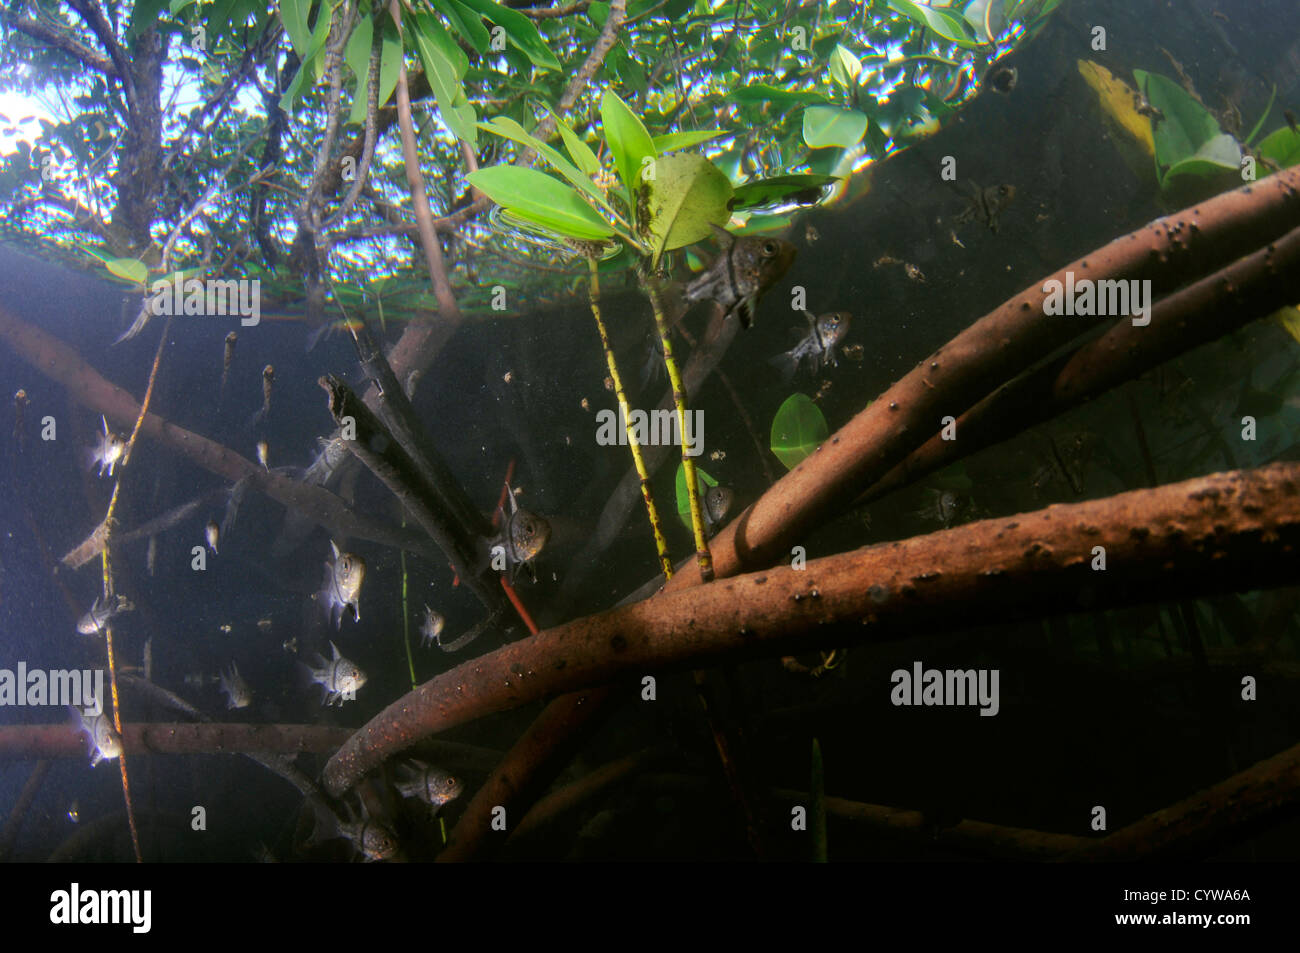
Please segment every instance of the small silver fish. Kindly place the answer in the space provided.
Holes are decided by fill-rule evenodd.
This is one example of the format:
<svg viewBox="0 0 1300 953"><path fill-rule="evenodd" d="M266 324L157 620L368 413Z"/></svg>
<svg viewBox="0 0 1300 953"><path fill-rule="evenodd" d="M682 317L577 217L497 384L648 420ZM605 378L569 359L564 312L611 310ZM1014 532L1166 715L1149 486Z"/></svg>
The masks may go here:
<svg viewBox="0 0 1300 953"><path fill-rule="evenodd" d="M421 646L427 646L431 644L439 644L440 636L445 626L445 618L425 604L425 616L420 627L421 641Z"/></svg>
<svg viewBox="0 0 1300 953"><path fill-rule="evenodd" d="M718 485L707 488L702 501L702 513L707 533L711 537L721 528L734 500L734 492L729 488Z"/></svg>
<svg viewBox="0 0 1300 953"><path fill-rule="evenodd" d="M282 650L289 653L296 654L298 650L298 641L296 636L282 642Z"/></svg>
<svg viewBox="0 0 1300 953"><path fill-rule="evenodd" d="M215 521L210 519L205 526L205 536L208 546L214 554L218 554L218 546L220 535L220 529L218 525Z"/></svg>
<svg viewBox="0 0 1300 953"><path fill-rule="evenodd" d="M247 708L251 704L253 692L251 688L238 672L236 663L232 660L229 669L221 673L220 680L220 690L227 695L227 710Z"/></svg>
<svg viewBox="0 0 1300 953"><path fill-rule="evenodd" d="M269 450L266 440L259 440L256 446L256 453L258 461L264 468L264 470L269 470L268 454Z"/></svg>
<svg viewBox="0 0 1300 953"><path fill-rule="evenodd" d="M801 363L807 360L814 376L825 365L838 366L836 347L849 331L851 316L848 312L832 312L816 317L805 310L804 314L809 326L808 334L793 348L771 359L769 363L777 367L786 383L793 379Z"/></svg>
<svg viewBox="0 0 1300 953"><path fill-rule="evenodd" d="M101 708L99 714L87 715L73 707L72 712L75 717L78 728L87 734L91 747L91 766L95 768L102 760L111 760L117 758L122 752L121 738L114 727L111 716ZM99 707L93 698L86 697L85 701L89 707Z"/></svg>
<svg viewBox="0 0 1300 953"><path fill-rule="evenodd" d="M796 250L793 244L775 237L737 237L717 225L712 225L721 252L707 268L688 283L683 296L688 303L709 299L723 307L727 315L737 314L743 328L752 326L755 307L760 296L787 271L795 256Z"/></svg>
<svg viewBox="0 0 1300 953"><path fill-rule="evenodd" d="M326 483L348 454L347 446L344 440L337 437L328 439L318 436L318 442L321 446L321 451L304 473L302 479L306 483L316 485L322 485Z"/></svg>
<svg viewBox="0 0 1300 953"><path fill-rule="evenodd" d="M354 620L359 621L359 593L363 583L366 569L365 561L356 554L341 552L335 541L331 540L333 559L325 562L325 579L322 590L318 594L336 628L341 627L342 618L348 608L352 610Z"/></svg>
<svg viewBox="0 0 1300 953"><path fill-rule="evenodd" d="M400 845L396 834L384 823L370 817L363 800L360 819L348 807L346 818L341 818L321 807L317 808L316 828L307 842L308 846L338 838L346 838L367 862L398 859L400 855Z"/></svg>
<svg viewBox="0 0 1300 953"><path fill-rule="evenodd" d="M527 565L532 572L531 563L541 551L549 539L551 528L547 521L518 506L514 491L506 484L510 512L508 518L500 506L497 510L501 531L487 543L494 564L498 558L503 559L512 582L520 566Z"/></svg>
<svg viewBox="0 0 1300 953"><path fill-rule="evenodd" d="M122 438L109 430L105 417L101 414L102 433L98 436L96 446L86 450L86 459L88 468L98 466L97 476L103 477L106 468L109 476L112 477L115 466L122 456L126 447L126 441Z"/></svg>
<svg viewBox="0 0 1300 953"><path fill-rule="evenodd" d="M399 768L399 777L395 786L400 795L405 798L416 798L436 809L455 799L462 793L463 785L459 778L445 771L418 760L413 760L410 764L402 764Z"/></svg>
<svg viewBox="0 0 1300 953"><path fill-rule="evenodd" d="M135 607L132 602L124 596L119 594L112 605L105 604L102 597L97 597L90 610L81 617L77 624L78 633L84 635L94 635L100 633L111 619L117 615L131 610Z"/></svg>
<svg viewBox="0 0 1300 953"><path fill-rule="evenodd" d="M324 690L322 704L337 704L341 706L345 700L353 699L357 690L365 684L367 677L355 664L341 655L331 640L332 659L327 661L319 655L315 656L315 666L310 670L312 681L322 686Z"/></svg>
<svg viewBox="0 0 1300 953"><path fill-rule="evenodd" d="M68 808L67 815L68 819L74 824L79 823L80 817L78 801L75 798Z"/></svg>
<svg viewBox="0 0 1300 953"><path fill-rule="evenodd" d="M237 337L236 332L232 331L225 337L225 342L223 362L220 386L220 394L224 394L225 389L230 368L232 364Z"/></svg>

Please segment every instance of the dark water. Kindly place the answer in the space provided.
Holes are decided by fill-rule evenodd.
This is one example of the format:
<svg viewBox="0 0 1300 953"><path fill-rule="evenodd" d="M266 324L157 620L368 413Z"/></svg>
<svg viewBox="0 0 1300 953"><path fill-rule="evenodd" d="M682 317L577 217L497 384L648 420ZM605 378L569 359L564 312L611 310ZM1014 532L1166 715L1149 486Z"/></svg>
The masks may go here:
<svg viewBox="0 0 1300 953"><path fill-rule="evenodd" d="M1131 168L1074 64L1090 58L1127 77L1134 66L1170 74L1168 49L1212 106L1230 97L1249 125L1278 90L1269 130L1300 100L1294 53L1300 18L1292 2L1217 3L1066 3L1040 36L1010 57L1021 78L1012 96L983 93L940 133L872 168L864 196L801 216L789 234L800 254L692 402L706 411L706 469L748 506L784 468L759 454L777 409L793 389L815 394L832 432L942 343L1039 277L1178 206ZM724 715L743 736L751 789L809 789L811 739L819 739L828 796L924 812L926 834L966 820L1090 838L1093 806L1106 805L1111 832L1295 744L1300 725L1294 690L1299 589L1274 589L975 628L852 650L820 679L790 674L773 658L742 662L717 677ZM330 632L316 599L330 538L319 526L292 540L282 505L251 491L219 553L195 573L190 552L225 505L213 502L158 537L155 573L147 573L145 540L113 547L114 585L137 605L113 624L118 665L136 665L151 638L155 681L219 721L361 726L412 686L403 643L403 567L397 550L357 539L345 545L368 563L359 619ZM595 412L615 406L596 334L582 299L505 319L469 319L421 378L413 405L475 507L491 513L511 462L523 504L552 521L553 537L521 595L543 627L610 607L655 575L654 547L638 503L600 552L587 545L628 462L625 448L597 446ZM1277 323L1263 320L1073 411L824 526L806 540L809 558L941 529L927 509L943 491L959 494L957 523L1101 497L1149 485L1148 455L1159 483L1291 457L1300 438L1300 402L1292 406L1300 349ZM6 422L0 477L0 668L102 667L103 643L75 634L75 619L102 592L98 560L74 572L52 565L102 519L114 484L87 474L79 457L100 426L95 414L7 347L0 347L0 383L29 395L21 453ZM662 675L657 702L642 704L630 688L555 778L560 787L615 759L652 746L661 756L506 854L516 858L742 858L752 856L689 674ZM220 404L222 344L235 318L180 318L172 323L151 405L154 413L249 457L265 438L272 466L307 467L334 426L316 378L328 372L363 387L350 338L333 333L308 353L303 322L270 320L243 330ZM252 861L263 844L279 859L348 859L343 840L307 848L302 794L251 760L231 755L127 755L145 859ZM116 288L13 246L0 246L0 295L7 310L67 343L108 379L139 398L147 381L162 321L135 340L114 345L135 307ZM55 759L12 844L13 859L131 860L117 761L91 768L83 757ZM448 637L474 626L482 608L442 563L408 554L405 599L416 681L423 682L507 641L494 630L457 656L418 647L423 604L446 615ZM122 531L223 485L222 479L166 448L142 439L128 469L117 514ZM814 311L850 310L859 357L785 387L766 360L794 344L803 322L784 307L792 286L812 288ZM894 707L889 675L921 659L927 668L998 669L1002 685L998 717L982 718L970 709ZM468 792L442 812L448 831L492 766L543 709L533 702L440 735L466 746L442 765L463 778ZM941 859L967 855L933 837L881 832L832 816L828 848L835 859ZM961 199L933 183L936 164L950 154L981 184L1014 183L1018 194L993 233L975 222L948 236ZM637 295L613 282L604 296L636 407L658 401L663 385L637 385L650 314ZM332 640L369 675L355 701L326 710L298 664ZM416 860L436 855L442 836L422 805L398 802L376 782L371 791ZM1214 848L1221 859L1293 859L1300 850L1295 821ZM808 835L790 830L787 801L764 799L768 857L807 858ZM1243 707L1233 648L1268 645L1267 693ZM355 479L353 507L391 524L403 518L390 493L364 472ZM654 477L671 551L680 559L693 545L675 515L671 463ZM212 677L234 660L256 694L251 707L228 713ZM0 761L0 805L14 804L34 762ZM1093 22L1138 39L1095 56L1082 39ZM1235 419L1250 400L1268 427L1255 443L1237 440ZM187 720L157 704L127 697L125 720ZM5 707L3 725L51 723L62 710ZM271 414L253 427L267 363L276 368ZM325 758L304 754L295 764L315 778ZM57 440L39 440L40 419L57 421ZM206 808L207 831L191 829L194 807ZM700 335L706 315L698 308L684 322Z"/></svg>

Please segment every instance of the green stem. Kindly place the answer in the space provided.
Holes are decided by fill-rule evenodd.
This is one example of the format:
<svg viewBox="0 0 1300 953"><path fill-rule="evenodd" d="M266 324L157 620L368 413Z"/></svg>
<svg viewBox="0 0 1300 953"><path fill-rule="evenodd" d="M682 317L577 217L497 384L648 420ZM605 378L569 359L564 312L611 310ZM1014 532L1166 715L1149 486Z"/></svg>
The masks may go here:
<svg viewBox="0 0 1300 953"><path fill-rule="evenodd" d="M660 338L665 366L671 383L681 438L682 462L690 506L697 558L702 581L706 583L713 581L714 573L706 534L693 456L688 455L685 437L687 430L687 398L684 385L673 354L668 324L660 297L650 278L643 276L642 283L650 300L656 325Z"/></svg>
<svg viewBox="0 0 1300 953"><path fill-rule="evenodd" d="M598 330L607 365L619 405L635 467L639 477L641 490L654 536L658 557L666 577L671 578L673 570L659 516L652 496L649 473L630 418L630 408L599 306L599 280L597 259L587 255L590 277L588 286L590 307Z"/></svg>
<svg viewBox="0 0 1300 953"><path fill-rule="evenodd" d="M401 597L401 607L403 623L403 637L411 684L413 691L417 686L417 682L414 668L409 635L408 582L408 576L405 557L405 550L399 550L402 580ZM405 523L403 519L403 528L405 528Z"/></svg>

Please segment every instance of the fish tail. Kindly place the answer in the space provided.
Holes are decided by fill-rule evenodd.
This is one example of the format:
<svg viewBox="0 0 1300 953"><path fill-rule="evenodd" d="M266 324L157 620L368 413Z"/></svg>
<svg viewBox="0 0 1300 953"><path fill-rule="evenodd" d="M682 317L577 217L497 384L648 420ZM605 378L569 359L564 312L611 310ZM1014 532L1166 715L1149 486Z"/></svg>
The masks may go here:
<svg viewBox="0 0 1300 953"><path fill-rule="evenodd" d="M783 384L787 384L792 381L798 369L799 361L793 350L784 352L768 360L769 364L777 368L781 375Z"/></svg>

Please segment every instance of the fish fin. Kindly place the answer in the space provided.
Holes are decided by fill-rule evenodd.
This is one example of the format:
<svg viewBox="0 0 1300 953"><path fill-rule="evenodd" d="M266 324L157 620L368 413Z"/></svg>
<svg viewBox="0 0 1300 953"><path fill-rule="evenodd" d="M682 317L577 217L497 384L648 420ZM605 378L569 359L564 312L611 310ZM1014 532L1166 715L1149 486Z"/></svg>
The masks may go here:
<svg viewBox="0 0 1300 953"><path fill-rule="evenodd" d="M717 240L724 253L735 241L735 236L726 229L719 225L710 222L710 227L716 240Z"/></svg>
<svg viewBox="0 0 1300 953"><path fill-rule="evenodd" d="M754 318L753 311L753 302L752 298L746 297L737 302L732 310L739 318L742 328L747 330L752 327Z"/></svg>
<svg viewBox="0 0 1300 953"><path fill-rule="evenodd" d="M333 555L334 559L337 560L341 554L339 548L334 540L331 538L330 542Z"/></svg>
<svg viewBox="0 0 1300 953"><path fill-rule="evenodd" d="M803 309L802 313L810 328L816 329L816 317L810 312Z"/></svg>
<svg viewBox="0 0 1300 953"><path fill-rule="evenodd" d="M341 655L335 644L331 641L329 642L332 652L332 660L337 660L341 658Z"/></svg>
<svg viewBox="0 0 1300 953"><path fill-rule="evenodd" d="M799 361L792 351L783 352L769 359L768 363L776 368L781 374L783 384L787 384L793 379L797 372Z"/></svg>

